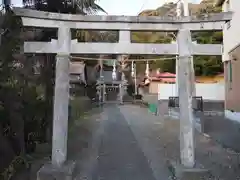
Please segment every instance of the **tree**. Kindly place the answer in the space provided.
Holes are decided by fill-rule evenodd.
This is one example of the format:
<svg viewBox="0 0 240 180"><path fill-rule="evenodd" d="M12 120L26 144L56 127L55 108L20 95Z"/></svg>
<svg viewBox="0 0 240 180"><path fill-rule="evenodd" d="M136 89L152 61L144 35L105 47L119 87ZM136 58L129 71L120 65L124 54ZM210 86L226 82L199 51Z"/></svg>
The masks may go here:
<svg viewBox="0 0 240 180"><path fill-rule="evenodd" d="M199 76L204 75L215 75L219 73L223 72L223 67L221 61L221 56L194 56L194 60L195 74ZM132 36L134 42L143 43L170 43L172 39L171 33L155 32L134 32ZM192 32L192 40L200 44L222 44L222 32ZM204 1L198 5L193 7L196 16L201 17L212 13L216 13L221 12L221 8L213 6L212 1L206 2ZM171 16L175 16L175 10L169 10L176 8L176 4L166 4L161 7L155 10L151 11L140 13L140 15L159 16L167 15ZM151 66L154 69L160 68L162 71L175 73L175 60L168 60L166 61L157 61L156 63L152 63ZM138 72L143 70L142 66L139 66Z"/></svg>
<svg viewBox="0 0 240 180"><path fill-rule="evenodd" d="M194 62L195 74L198 76L204 75L205 76L209 76L216 75L223 72L223 67L221 59L221 56L194 56ZM222 32L218 31L219 32L193 32L192 37L193 41L196 41L201 44L222 44L223 39L223 35ZM205 14L217 13L221 12L221 8L217 7L214 6L210 4L206 4L205 8L201 8L198 13L197 15L200 16L207 15Z"/></svg>
<svg viewBox="0 0 240 180"><path fill-rule="evenodd" d="M41 142L47 139L41 134L46 125L51 129L52 115L52 102L54 79L55 56L45 55L44 63L41 66L40 75L36 75L34 70L35 66L34 61L28 57L20 55L23 43L22 35L27 34L26 30L22 28L21 20L15 17L11 10L9 0L4 0L6 12L5 14L1 14L1 19L0 24L3 31L1 35L0 54L1 52L0 63L0 139L1 143L0 150L0 172L4 171L4 177L0 173L0 179L5 178L5 175L9 176L9 169L11 172L13 168L7 168L8 164L14 161L14 157L23 156L27 153L34 150L35 142L37 141ZM28 8L30 6L40 10L55 12L70 13L80 13L85 14L89 12L93 13L97 10L104 10L91 0L87 1L85 0L76 2L65 0L49 1L37 1L23 1ZM39 37L37 33L38 39L49 39L55 36L57 32L46 30L42 30ZM38 90L45 86L45 92L43 92ZM10 173L11 176L13 172Z"/></svg>
<svg viewBox="0 0 240 180"><path fill-rule="evenodd" d="M25 127L27 119L32 119L32 116L27 116L31 113L25 113L33 101L35 101L35 98L31 98L31 102L26 100L29 98L35 93L34 86L29 87L28 83L32 82L32 65L25 61L16 60L15 55L19 53L21 42L20 36L21 30L21 23L20 19L15 17L13 13L8 8L6 13L1 16L3 20L1 24L3 31L1 39L0 51L1 55L0 60L0 125L0 138L4 143L5 146L0 146L1 171L13 160L15 156L21 156L26 153L25 134ZM31 112L33 113L37 111L36 110Z"/></svg>
<svg viewBox="0 0 240 180"><path fill-rule="evenodd" d="M101 11L105 12L100 6L96 4L96 0L42 0L23 0L23 4L24 3L26 7L33 7L38 10L48 11L49 12L69 13L78 14L85 14L94 13L97 11ZM46 122L43 124L47 125L48 129L46 133L48 141L52 140L51 139L52 123L53 113L52 115L53 99L54 86L55 74L55 56L50 54L46 54L45 57L43 69L43 77L44 75L43 81L45 82L45 86L46 106ZM46 29L44 30L43 31L43 35L41 39L42 40L48 41L55 37L56 37L56 31L52 30L48 30ZM85 33L85 39L88 33Z"/></svg>
<svg viewBox="0 0 240 180"><path fill-rule="evenodd" d="M55 1L49 0L23 0L24 5L27 7L33 7L38 10L44 10L50 12L68 13L81 14L92 14L98 11L101 11L106 13L97 3L96 5L96 0L53 0Z"/></svg>

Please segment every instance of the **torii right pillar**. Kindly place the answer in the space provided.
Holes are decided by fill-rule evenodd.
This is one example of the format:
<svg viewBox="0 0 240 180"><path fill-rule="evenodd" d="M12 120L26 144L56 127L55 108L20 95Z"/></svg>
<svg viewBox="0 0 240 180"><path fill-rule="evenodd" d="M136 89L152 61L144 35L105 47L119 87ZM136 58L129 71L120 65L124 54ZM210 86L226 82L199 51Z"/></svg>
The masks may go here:
<svg viewBox="0 0 240 180"><path fill-rule="evenodd" d="M178 89L179 95L180 120L180 146L181 164L175 167L176 177L180 180L195 180L206 179L209 175L208 171L199 167L195 160L195 153L194 132L195 130L193 112L193 107L192 109L193 103L192 98L193 94L193 90L192 71L192 43L190 30L185 29L181 29L178 33L177 39L179 56L178 65L178 81L179 85Z"/></svg>
<svg viewBox="0 0 240 180"><path fill-rule="evenodd" d="M177 41L178 41L179 60L178 67L178 73L179 77L178 81L179 85L178 89L179 95L180 120L180 138L181 158L181 162L184 166L189 167L193 167L195 163L194 142L194 122L192 106L192 88L191 73L192 59L191 61L192 53L192 46L191 35L189 30L180 30L178 33Z"/></svg>

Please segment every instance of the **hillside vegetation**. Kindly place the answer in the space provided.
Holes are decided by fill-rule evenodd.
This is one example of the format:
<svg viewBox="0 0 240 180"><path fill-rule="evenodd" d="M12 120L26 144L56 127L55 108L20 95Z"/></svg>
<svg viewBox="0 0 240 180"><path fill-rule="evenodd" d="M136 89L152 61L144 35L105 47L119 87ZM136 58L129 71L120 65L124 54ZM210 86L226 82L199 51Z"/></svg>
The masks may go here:
<svg viewBox="0 0 240 180"><path fill-rule="evenodd" d="M197 76L206 75L215 75L223 72L223 68L221 60L221 56L195 56L194 59L195 73ZM175 40L172 33L162 32L132 32L132 41L140 43L140 42L144 43L170 43ZM204 16L205 14L222 12L220 7L214 7L214 0L205 0L198 4L189 4L190 14L193 16ZM200 44L222 44L222 32L193 32L192 35L192 40ZM176 5L173 3L168 3L154 10L145 10L138 15L140 16L168 16L172 17L176 16ZM156 61L150 65L152 69L160 68L164 72L170 72L175 73L175 60L168 60L166 61ZM138 71L144 71L144 64L138 66Z"/></svg>

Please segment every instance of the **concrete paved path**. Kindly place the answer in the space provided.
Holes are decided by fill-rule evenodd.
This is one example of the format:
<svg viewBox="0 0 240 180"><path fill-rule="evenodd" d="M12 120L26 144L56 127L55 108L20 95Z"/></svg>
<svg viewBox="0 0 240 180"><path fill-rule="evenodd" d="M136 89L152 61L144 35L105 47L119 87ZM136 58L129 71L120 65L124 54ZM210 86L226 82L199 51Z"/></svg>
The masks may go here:
<svg viewBox="0 0 240 180"><path fill-rule="evenodd" d="M105 109L106 113L108 114L107 123L105 126L104 131L99 149L99 156L98 160L97 165L93 173L93 179L113 180L154 180L153 174L151 169L149 166L147 159L139 146L137 141L134 136L123 115L117 107L109 107Z"/></svg>
<svg viewBox="0 0 240 180"><path fill-rule="evenodd" d="M97 108L93 110L85 116L70 123L69 129L68 148L68 158L77 162L77 167L74 180L167 180L171 179L167 166L167 160L178 162L180 157L179 134L179 121L152 115L148 112L146 108L142 108L134 105L127 105L119 106L112 104L101 108ZM240 176L240 171L239 167L240 161L240 155L232 150L226 149L221 145L210 139L205 137L198 133L195 134L196 148L196 161L210 171L213 175L212 180L238 180ZM25 180L28 178L21 178L18 180Z"/></svg>
<svg viewBox="0 0 240 180"><path fill-rule="evenodd" d="M168 160L172 161L179 162L180 158L179 133L179 121L164 118L152 115L148 112L146 108L142 108L134 105L127 105L119 106L112 104L103 108L100 114L89 116L93 119L87 121L88 133L83 133L82 125L76 128L77 133L76 139L69 138L78 148L83 141L84 148L81 151L75 147L76 150L73 157L78 163L77 176L75 180L134 180L171 180L170 174L168 168ZM196 132L195 136L196 146L196 161L211 172L213 180L232 180L239 179L240 175L239 164L240 157L238 153L224 148L219 144L207 138ZM70 155L74 148L69 148Z"/></svg>
<svg viewBox="0 0 240 180"><path fill-rule="evenodd" d="M103 108L101 113L97 113L94 115L89 115L90 119L76 123L74 137L69 138L69 143L73 146L68 148L70 157L78 162L77 173L75 180L171 180L168 168L168 160L178 162L180 158L179 133L179 121L164 118L152 115L148 112L146 108L142 108L134 105L127 105L119 106L112 104ZM225 149L220 145L196 132L195 136L196 144L196 159L197 163L202 165L212 173L212 180L232 180L239 179L240 175L239 164L240 157L238 153Z"/></svg>
<svg viewBox="0 0 240 180"><path fill-rule="evenodd" d="M73 156L72 159L78 159L78 172L77 176L75 180L80 180L84 179L91 180L167 180L167 178L160 175L162 177L157 177L153 166L150 160L146 155L145 149L143 149L143 144L138 140L143 137L137 137L134 129L129 123L128 118L133 120L138 121L139 116L131 114L131 104L129 109L123 106L110 105L103 108L103 111L97 119L98 125L95 124L95 127L91 129L92 133L91 137L88 141L89 146L82 151L80 157ZM161 160L158 164L162 164ZM151 150L151 147L147 148ZM156 156L155 159L159 159Z"/></svg>

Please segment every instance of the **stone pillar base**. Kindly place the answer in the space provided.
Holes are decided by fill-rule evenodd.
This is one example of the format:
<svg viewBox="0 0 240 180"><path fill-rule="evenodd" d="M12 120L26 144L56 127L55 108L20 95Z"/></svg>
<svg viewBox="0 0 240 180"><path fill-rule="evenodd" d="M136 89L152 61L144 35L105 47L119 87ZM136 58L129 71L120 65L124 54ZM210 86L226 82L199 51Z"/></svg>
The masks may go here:
<svg viewBox="0 0 240 180"><path fill-rule="evenodd" d="M70 162L66 162L63 166L59 167L55 167L50 163L46 164L40 168L40 169L37 173L37 180L73 180L73 174L75 169L76 163L72 161L68 161Z"/></svg>
<svg viewBox="0 0 240 180"><path fill-rule="evenodd" d="M202 180L211 179L211 173L206 169L200 167L188 168L182 166L184 165L178 165L175 163L172 162L168 163L168 168L170 172L171 176L173 180Z"/></svg>

